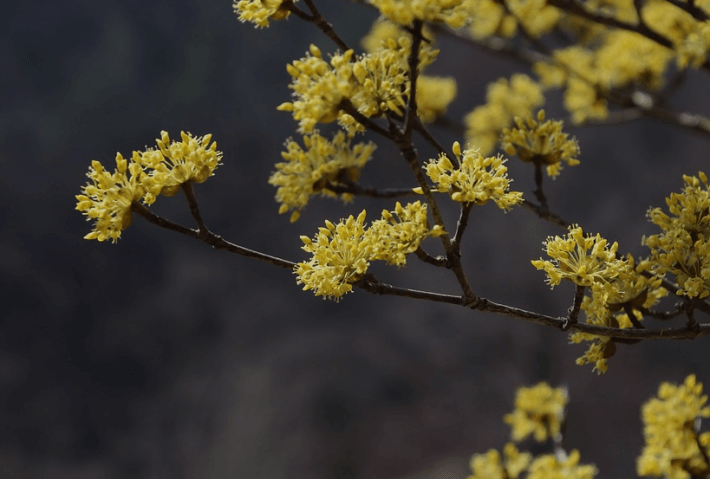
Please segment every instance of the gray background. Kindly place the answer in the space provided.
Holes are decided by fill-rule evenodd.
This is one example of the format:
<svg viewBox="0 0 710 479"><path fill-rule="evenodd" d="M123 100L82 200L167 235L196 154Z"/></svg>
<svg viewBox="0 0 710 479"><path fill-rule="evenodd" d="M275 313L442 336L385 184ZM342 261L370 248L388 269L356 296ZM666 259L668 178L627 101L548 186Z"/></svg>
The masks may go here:
<svg viewBox="0 0 710 479"><path fill-rule="evenodd" d="M501 416L512 409L515 388L542 380L570 388L567 446L582 450L582 461L598 464L604 477L633 477L642 442L639 408L663 379L679 382L690 372L709 385L708 342L652 342L620 348L605 377L573 364L584 348L568 345L564 334L508 318L463 311L453 307L355 292L336 305L300 291L289 272L210 248L137 219L117 245L82 240L91 227L73 208L92 158L111 165L116 153L150 146L163 128L176 137L181 129L200 135L211 131L226 157L216 176L196 189L206 220L215 232L234 242L293 260L305 259L298 235L312 235L325 218L336 219L368 208L370 219L392 202L358 200L347 206L327 200L313 200L296 225L278 215L273 190L266 182L284 142L297 128L289 115L274 108L290 98L285 63L301 57L313 41L326 53L335 49L315 28L294 18L262 31L238 23L228 1L79 1L28 1L1 6L0 182L3 207L0 252L3 310L0 332L0 470L5 478L249 478L376 479L418 474L422 478L465 477L469 455L504 446L509 433ZM656 122L641 121L624 125L570 129L580 140L582 164L546 186L553 211L621 243L620 250L644 255L640 237L656 232L644 217L647 207L664 205L663 198L682 186L681 174L707 170L708 140ZM564 313L573 293L570 284L551 292L529 261L540 257L542 239L562 231L519 208L505 216L492 205L474 209L464 248L464 262L475 291L493 300L556 315ZM455 121L483 100L486 83L520 70L522 66L442 39L440 56L428 73L457 76L460 95L449 116ZM456 294L456 286L445 272L414 262L405 270L374 266L379 278L404 286ZM375 137L380 146L363 176L364 185L413 186L399 153ZM325 2L321 9L353 47L375 17L371 10L346 2ZM701 113L709 111L706 72L694 72L672 103ZM155 211L185 225L191 224L183 198L159 199ZM515 188L529 194L533 187L531 167L509 162ZM460 137L436 126L432 129L445 145ZM548 116L564 115L554 95L548 103ZM451 225L456 209L446 212Z"/></svg>

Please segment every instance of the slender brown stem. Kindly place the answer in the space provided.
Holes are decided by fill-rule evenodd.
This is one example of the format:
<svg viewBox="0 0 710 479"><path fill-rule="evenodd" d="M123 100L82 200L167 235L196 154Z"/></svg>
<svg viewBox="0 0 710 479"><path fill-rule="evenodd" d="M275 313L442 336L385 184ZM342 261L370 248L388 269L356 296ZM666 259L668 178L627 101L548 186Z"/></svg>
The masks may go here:
<svg viewBox="0 0 710 479"><path fill-rule="evenodd" d="M188 181L182 184L181 187L187 199L190 211L197 224L199 232L208 231L202 218L198 203L195 195L194 190L192 183Z"/></svg>
<svg viewBox="0 0 710 479"><path fill-rule="evenodd" d="M380 189L368 187L364 187L354 182L345 182L342 184L328 184L324 188L338 194L347 193L366 197L377 198L399 198L417 195L415 194L412 188L404 189Z"/></svg>
<svg viewBox="0 0 710 479"><path fill-rule="evenodd" d="M475 306L467 305L467 299L463 296L448 295L397 287L380 282L370 276L354 284L362 289L373 294L406 297L456 305L479 311L494 313L525 320L529 322L561 330L564 324L568 322L568 317L553 317L510 306L499 304L485 298L479 297L479 301ZM710 335L710 324L700 324L697 329L690 329L686 327L663 329L623 329L599 326L591 324L578 322L569 325L568 332L581 332L613 338L647 340L662 340L693 339Z"/></svg>
<svg viewBox="0 0 710 479"><path fill-rule="evenodd" d="M569 310L566 322L562 325L561 329L565 331L569 330L570 326L577 323L580 310L584 295L585 286L580 285L576 285L574 298L572 307Z"/></svg>
<svg viewBox="0 0 710 479"><path fill-rule="evenodd" d="M343 111L352 116L361 124L367 128L367 129L379 134L388 139L393 140L393 136L391 132L379 125L369 118L360 113L349 100L344 100L339 106Z"/></svg>
<svg viewBox="0 0 710 479"><path fill-rule="evenodd" d="M297 265L296 263L240 246L227 241L209 231L206 227L200 231L191 229L178 224L173 223L168 220L157 215L142 204L133 202L132 207L132 211L138 214L151 223L166 229L177 232L204 242L216 249L220 249L252 258L277 266L291 270Z"/></svg>
<svg viewBox="0 0 710 479"><path fill-rule="evenodd" d="M313 24L318 28L336 44L340 48L344 51L346 51L350 48L347 45L339 36L335 31L333 27L320 13L315 4L312 0L304 0L304 2L311 11L311 15L298 9L291 0L288 0L282 3L282 7L288 9L291 13L308 22Z"/></svg>
<svg viewBox="0 0 710 479"><path fill-rule="evenodd" d="M523 206L535 212L540 218L551 222L566 229L569 227L570 223L556 215L552 213L538 205L527 200L523 200L522 206Z"/></svg>
<svg viewBox="0 0 710 479"><path fill-rule="evenodd" d="M466 228L468 225L468 221L470 214L474 204L472 203L462 203L461 206L459 219L457 225L457 229L454 237L452 241L452 245L457 256L460 256L461 241Z"/></svg>
<svg viewBox="0 0 710 479"><path fill-rule="evenodd" d="M420 260L426 263L439 267L445 267L447 263L446 257L434 257L429 254L420 246L414 253Z"/></svg>

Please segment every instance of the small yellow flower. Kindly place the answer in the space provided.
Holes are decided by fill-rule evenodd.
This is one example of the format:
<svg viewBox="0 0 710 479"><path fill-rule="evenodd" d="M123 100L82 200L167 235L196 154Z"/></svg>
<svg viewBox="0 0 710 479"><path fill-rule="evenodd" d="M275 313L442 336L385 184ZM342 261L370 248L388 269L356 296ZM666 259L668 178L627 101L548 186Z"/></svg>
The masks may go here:
<svg viewBox="0 0 710 479"><path fill-rule="evenodd" d="M634 326L627 313L629 309L636 316L636 311L647 310L656 304L669 293L662 285L662 279L656 276L649 278L641 274L649 269L647 260L636 266L632 255L627 255L626 262L616 279L609 283L596 283L592 285L591 290L592 295L584 297L580 308L585 312L586 323L606 327L626 329ZM577 359L576 364L581 365L590 363L595 365L593 370L600 374L606 372L608 368L608 360L616 351L615 343L608 337L579 332L570 333L570 342L577 344L586 341L591 343L583 356ZM642 315L635 318L639 321L643 319Z"/></svg>
<svg viewBox="0 0 710 479"><path fill-rule="evenodd" d="M659 389L657 398L652 398L642 406L642 419L644 423L644 435L646 444L637 462L637 473L642 476L664 476L668 478L681 478L702 477L710 473L710 467L705 459L710 452L707 433L699 434L698 429L700 418L710 418L710 409L707 405L707 396L702 394L702 384L697 382L694 375L689 375L683 384L679 386L668 383L662 383ZM700 451L698 443L705 448L705 455Z"/></svg>
<svg viewBox="0 0 710 479"><path fill-rule="evenodd" d="M389 111L402 115L410 89L408 59L412 44L411 36L403 35L396 39L390 38L374 52L355 57L353 50L334 54L329 62L324 61L319 48L311 44L309 55L288 65L286 69L293 79L289 86L293 91L294 101L281 104L279 110L292 112L294 119L299 121L299 133L311 133L318 123L328 123L338 120L339 124L351 137L365 128L351 116L343 111L344 102L349 101L358 112L367 117L378 117ZM419 69L431 63L439 52L426 44L421 44Z"/></svg>
<svg viewBox="0 0 710 479"><path fill-rule="evenodd" d="M362 279L367 271L371 257L372 247L366 237L364 224L366 213L363 209L356 219L352 215L336 224L326 220L326 227L321 227L313 240L305 236L300 236L304 244L302 249L312 254L312 258L306 262L298 263L294 271L298 278L297 283L304 285L302 290L313 290L316 296L321 296L325 299L331 298L337 301L345 294L352 291L352 283Z"/></svg>
<svg viewBox="0 0 710 479"><path fill-rule="evenodd" d="M279 21L286 18L290 15L290 11L283 6L284 0L235 0L233 4L234 11L239 17L240 23L249 22L254 24L256 28L264 28L269 26L269 20Z"/></svg>
<svg viewBox="0 0 710 479"><path fill-rule="evenodd" d="M497 450L491 449L485 454L476 454L471 458L470 467L473 473L472 475L467 476L467 479L505 479L506 477L500 454Z"/></svg>
<svg viewBox="0 0 710 479"><path fill-rule="evenodd" d="M457 87L456 80L452 77L434 77L421 75L417 82L417 108L418 114L423 122L432 122L446 113L448 107L457 95Z"/></svg>
<svg viewBox="0 0 710 479"><path fill-rule="evenodd" d="M574 450L565 458L560 458L553 454L542 455L535 458L529 468L529 473L526 479L592 479L598 473L598 469L593 465L579 465L580 455L579 450Z"/></svg>
<svg viewBox="0 0 710 479"><path fill-rule="evenodd" d="M661 228L662 233L644 238L643 243L651 248L651 256L649 260L654 271L661 275L668 273L674 274L680 287L678 294L693 298L704 298L710 296L710 193L707 177L704 172L699 172L698 177L683 176L686 185L681 193L673 193L666 200L670 215L666 214L659 208L650 209L648 213L649 220Z"/></svg>
<svg viewBox="0 0 710 479"><path fill-rule="evenodd" d="M212 135L208 134L203 137L195 137L189 133L181 132L181 141L171 141L167 132L162 130L161 138L156 140L158 146L157 150L149 149L141 153L134 153L135 161L140 162L143 166L152 170L151 177L154 183L151 188L151 193L155 195L172 196L178 192L182 184L187 182L202 183L212 176L215 169L221 164L222 152L218 151L216 142L210 143Z"/></svg>
<svg viewBox="0 0 710 479"><path fill-rule="evenodd" d="M616 259L616 252L619 246L616 242L609 247L606 240L598 234L596 236L584 235L581 227L572 224L569 229L569 233L564 237L549 237L544 243L546 251L552 261L536 260L531 263L539 270L544 270L547 274L547 282L553 287L560 284L562 279L567 279L578 285L590 287L595 283L608 283L618 276L620 271L624 268L625 261Z"/></svg>
<svg viewBox="0 0 710 479"><path fill-rule="evenodd" d="M366 234L368 242L372 245L373 251L372 259L383 260L392 265L402 266L406 265L406 256L418 249L421 241L430 236L439 236L445 233L440 225L430 228L427 218L427 205L418 201L408 204L404 207L397 201L395 211L382 210L382 219L374 221Z"/></svg>
<svg viewBox="0 0 710 479"><path fill-rule="evenodd" d="M486 104L477 107L465 116L465 122L467 130L465 134L467 143L476 145L480 150L481 154L488 155L494 150L499 141L502 130L511 125L515 116L527 117L532 114L533 109L540 107L545 101L541 85L524 74L515 74L509 79L501 78L487 86Z"/></svg>
<svg viewBox="0 0 710 479"><path fill-rule="evenodd" d="M575 166L580 163L576 157L579 153L579 147L576 138L569 139L567 134L562 131L563 122L550 120L544 122L545 116L544 110L540 110L537 115L537 121L531 117L526 118L516 117L515 121L517 128L503 129L502 145L508 155L516 155L523 161L546 166L547 174L554 180L562 168L562 160L570 166Z"/></svg>
<svg viewBox="0 0 710 479"><path fill-rule="evenodd" d="M508 210L513 206L522 202L522 192L509 191L510 181L507 175L507 167L503 166L506 161L502 156L490 157L484 157L475 149L467 149L462 152L459 142L454 142L453 149L461 165L458 169L454 166L446 155L442 154L438 160L432 160L425 165L426 173L435 184L436 191L450 194L453 201L483 205L492 199L502 210ZM421 188L416 188L414 192L421 193Z"/></svg>
<svg viewBox="0 0 710 479"><path fill-rule="evenodd" d="M555 438L561 434L561 425L565 417L565 408L569 400L566 388L552 388L546 382L542 382L531 388L520 387L516 394L514 412L504 415L504 422L511 426L511 436L514 441L519 442L523 440L529 435L533 435L536 441L543 442L549 437Z"/></svg>
<svg viewBox="0 0 710 479"><path fill-rule="evenodd" d="M468 0L368 0L368 2L378 9L380 13L396 24L407 26L411 25L414 20L436 23L445 23L452 28L459 28L465 25L472 11L472 2Z"/></svg>
<svg viewBox="0 0 710 479"><path fill-rule="evenodd" d="M376 146L373 142L362 143L352 146L343 131L339 131L331 141L320 135L316 129L312 134L303 136L304 149L295 141L288 139L285 144L286 151L281 153L285 161L275 164L276 170L269 179L269 184L277 187L276 200L282 205L278 212L282 214L292 210L291 223L300 218L300 212L307 204L311 196L318 194L333 197L339 196L328 188L341 185L346 181L357 181L364 166L371 158ZM354 195L340 194L341 199L346 202L351 201Z"/></svg>
<svg viewBox="0 0 710 479"><path fill-rule="evenodd" d="M133 203L141 200L146 192L142 182L146 176L140 164L125 160L121 154L117 152L116 159L117 167L113 174L107 172L99 161L94 160L87 175L92 182L82 187L83 194L75 196L78 201L76 209L82 212L87 216L87 220L95 220L93 231L85 236L84 239L96 239L101 242L110 239L115 243L121 237L121 231L127 228L132 222L132 216L131 207Z"/></svg>

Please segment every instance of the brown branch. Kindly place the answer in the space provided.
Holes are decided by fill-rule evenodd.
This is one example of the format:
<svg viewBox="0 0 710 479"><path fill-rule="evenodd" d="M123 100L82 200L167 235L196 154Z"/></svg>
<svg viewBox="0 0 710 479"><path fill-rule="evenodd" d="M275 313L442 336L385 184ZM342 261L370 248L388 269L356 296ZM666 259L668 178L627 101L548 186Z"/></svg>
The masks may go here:
<svg viewBox="0 0 710 479"><path fill-rule="evenodd" d="M438 257L434 257L429 254L420 246L414 252L417 257L423 262L430 264L437 267L444 267L447 265L447 261L445 257L440 256Z"/></svg>
<svg viewBox="0 0 710 479"><path fill-rule="evenodd" d="M580 285L576 285L574 298L573 302L573 306L569 310L568 315L565 322L561 328L564 331L568 331L571 325L577 324L582 302L584 297L585 286Z"/></svg>
<svg viewBox="0 0 710 479"><path fill-rule="evenodd" d="M415 196L417 194L411 188L405 189L384 189L380 190L376 188L368 187L364 187L354 182L347 182L347 181L340 184L335 184L329 183L324 188L337 194L341 194L345 193L368 197L375 198L399 198L411 196Z"/></svg>
<svg viewBox="0 0 710 479"><path fill-rule="evenodd" d="M504 315L560 330L569 319L565 317L554 317L510 306L499 304L485 298L480 297L476 305L467 304L467 299L463 296L449 295L397 287L377 281L371 274L353 285L373 294L398 296L443 303L466 307L474 310ZM700 324L697 329L684 327L663 329L623 329L599 326L580 322L569 325L568 332L580 332L613 338L645 340L662 340L695 339L699 337L710 336L710 324Z"/></svg>
<svg viewBox="0 0 710 479"><path fill-rule="evenodd" d="M570 223L556 215L552 213L538 205L528 200L523 200L522 206L523 206L536 213L540 218L551 222L566 229L570 226Z"/></svg>
<svg viewBox="0 0 710 479"><path fill-rule="evenodd" d="M282 8L285 8L303 20L313 24L318 28L336 44L340 48L344 51L350 50L347 45L339 36L335 31L333 27L320 13L312 0L304 0L304 2L311 11L311 15L298 9L294 4L292 0L287 0L282 3Z"/></svg>
<svg viewBox="0 0 710 479"><path fill-rule="evenodd" d="M296 263L256 251L231 243L216 235L206 228L199 230L194 230L172 222L155 214L145 206L139 203L134 202L131 209L151 223L166 229L177 232L204 242L216 249L226 250L230 252L258 260L277 266L291 270L297 265Z"/></svg>
<svg viewBox="0 0 710 479"><path fill-rule="evenodd" d="M462 237L467 226L469 217L474 204L472 203L462 203L461 206L460 215L459 219L457 223L457 227L455 235L452 241L452 245L456 256L460 257L460 252Z"/></svg>

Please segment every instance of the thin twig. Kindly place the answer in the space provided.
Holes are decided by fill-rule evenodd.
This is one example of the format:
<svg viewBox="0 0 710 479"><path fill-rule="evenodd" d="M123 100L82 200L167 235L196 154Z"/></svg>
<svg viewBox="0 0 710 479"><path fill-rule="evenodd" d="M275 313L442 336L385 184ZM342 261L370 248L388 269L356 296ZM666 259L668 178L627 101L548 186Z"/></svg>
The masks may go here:
<svg viewBox="0 0 710 479"><path fill-rule="evenodd" d="M543 213L547 213L548 209L547 200L543 190L543 181L542 164L539 162L534 162L534 176L536 187L533 193L537 199L540 203L540 208Z"/></svg>
<svg viewBox="0 0 710 479"><path fill-rule="evenodd" d="M560 330L567 321L567 317L554 317L496 303L480 296L476 306L466 305L467 300L462 296L449 295L397 287L377 281L371 274L353 285L373 294L398 296L443 303L466 307L474 310L504 315ZM578 322L569 326L568 332L580 332L612 338L647 340L665 340L692 339L710 335L710 324L702 324L696 329L690 329L686 327L663 329L623 329L599 326L591 324Z"/></svg>
<svg viewBox="0 0 710 479"><path fill-rule="evenodd" d="M375 198L398 198L418 195L411 188L405 189L379 189L371 187L364 187L354 182L344 182L341 184L335 184L329 183L323 188L338 194L348 193L360 196Z"/></svg>
<svg viewBox="0 0 710 479"><path fill-rule="evenodd" d="M208 231L202 218L198 203L195 195L194 190L192 183L188 181L182 184L181 187L187 199L190 211L198 227L198 232Z"/></svg>
<svg viewBox="0 0 710 479"><path fill-rule="evenodd" d="M456 256L460 256L461 241L464 233L468 225L468 221L471 211L473 207L474 203L461 203L460 214L457 224L457 228L452 243Z"/></svg>
<svg viewBox="0 0 710 479"><path fill-rule="evenodd" d="M585 286L580 285L576 285L574 298L572 307L569 309L568 314L566 321L561 328L564 332L565 331L569 330L570 326L577 323L583 299L584 298Z"/></svg>
<svg viewBox="0 0 710 479"><path fill-rule="evenodd" d="M417 257L423 262L433 265L437 267L445 267L447 263L446 258L441 256L437 257L433 257L428 253L420 246L414 252Z"/></svg>
<svg viewBox="0 0 710 479"><path fill-rule="evenodd" d="M244 256L252 258L277 266L291 270L297 265L296 263L246 248L227 241L211 232L206 228L200 231L194 230L172 222L157 215L140 203L134 202L131 209L151 223L166 229L177 232L204 242L216 249L221 249Z"/></svg>
<svg viewBox="0 0 710 479"><path fill-rule="evenodd" d="M291 0L287 0L282 3L282 8L286 8L300 18L308 22L313 24L318 28L336 44L340 48L344 51L350 50L347 45L337 34L330 23L326 21L324 17L320 13L312 0L304 0L304 2L311 11L312 15L310 15L298 9Z"/></svg>
<svg viewBox="0 0 710 479"><path fill-rule="evenodd" d="M570 226L570 223L558 216L552 213L538 205L528 200L523 200L522 206L523 206L535 212L540 218L551 222L566 229Z"/></svg>
<svg viewBox="0 0 710 479"><path fill-rule="evenodd" d="M429 186L418 159L418 154L413 144L412 137L413 120L416 116L416 111L405 113L411 116L410 126L402 131L390 122L390 132L398 148L404 157L424 194L429 207L436 224L446 229L438 204ZM478 304L478 296L473 292L458 255L452 246L451 240L447 232L439 236L446 252L447 260L447 265L455 275L464 293L467 305L472 306ZM408 64L410 68L410 78L416 79L416 73L419 62L419 51L422 39L421 35L422 21L415 21L413 39ZM416 108L416 102L410 98L409 106ZM410 97L416 96L413 91Z"/></svg>

